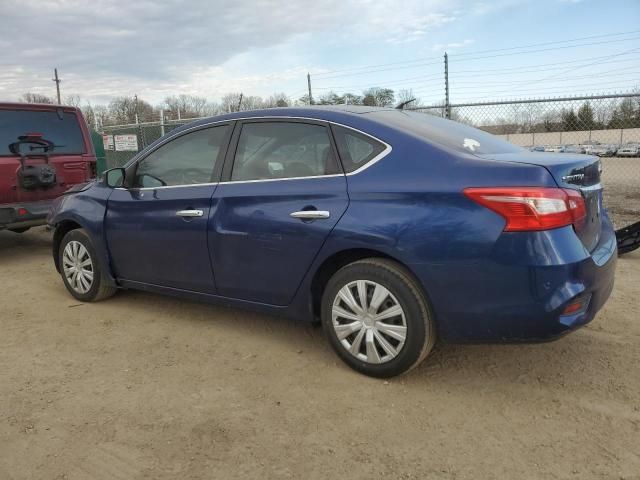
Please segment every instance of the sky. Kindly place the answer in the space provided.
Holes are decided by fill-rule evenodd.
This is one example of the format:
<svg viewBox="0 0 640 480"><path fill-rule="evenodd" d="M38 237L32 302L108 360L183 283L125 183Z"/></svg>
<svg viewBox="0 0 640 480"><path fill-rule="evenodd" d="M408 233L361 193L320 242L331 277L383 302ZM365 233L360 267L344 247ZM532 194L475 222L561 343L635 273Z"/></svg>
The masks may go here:
<svg viewBox="0 0 640 480"><path fill-rule="evenodd" d="M483 2L458 0L291 0L285 1L157 0L0 0L0 53L0 101L15 101L27 91L54 97L53 67L59 68L62 96L74 94L91 103L108 103L112 97L135 94L155 105L169 95L190 94L216 101L225 93L235 92L266 97L280 91L295 99L306 93L308 71L311 77L314 98L330 91L360 93L369 86L411 90L425 104L440 102L444 98L443 53L448 52L451 102L462 102L630 91L640 87L640 0L487 0Z"/></svg>

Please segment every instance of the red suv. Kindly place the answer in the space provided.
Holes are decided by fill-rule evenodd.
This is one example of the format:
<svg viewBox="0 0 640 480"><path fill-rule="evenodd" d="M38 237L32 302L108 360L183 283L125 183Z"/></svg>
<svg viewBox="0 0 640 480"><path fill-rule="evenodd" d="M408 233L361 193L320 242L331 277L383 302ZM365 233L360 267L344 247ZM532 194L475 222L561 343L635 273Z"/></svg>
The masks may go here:
<svg viewBox="0 0 640 480"><path fill-rule="evenodd" d="M80 110L73 107L39 104L0 103L0 230L5 229L20 233L34 226L44 224L52 200L73 186L96 178L96 160L89 131Z"/></svg>

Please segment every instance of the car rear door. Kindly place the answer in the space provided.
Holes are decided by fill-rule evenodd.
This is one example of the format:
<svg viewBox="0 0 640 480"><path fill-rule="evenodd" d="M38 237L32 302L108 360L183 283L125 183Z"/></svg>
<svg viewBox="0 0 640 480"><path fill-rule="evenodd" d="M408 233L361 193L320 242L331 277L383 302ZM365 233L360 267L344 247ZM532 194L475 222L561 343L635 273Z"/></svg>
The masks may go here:
<svg viewBox="0 0 640 480"><path fill-rule="evenodd" d="M331 231L348 206L346 179L340 168L330 130L324 122L297 120L256 119L242 122L236 127L223 172L223 180L214 194L210 229L209 248L215 272L218 295L274 305L289 304L309 267Z"/></svg>
<svg viewBox="0 0 640 480"><path fill-rule="evenodd" d="M207 246L208 222L211 211L211 198L216 189L222 163L231 132L231 124L221 124L214 126L204 127L178 136L161 145L127 170L134 178L132 188L115 188L108 201L105 228L109 251L116 277L120 280L204 293L215 293L215 285Z"/></svg>

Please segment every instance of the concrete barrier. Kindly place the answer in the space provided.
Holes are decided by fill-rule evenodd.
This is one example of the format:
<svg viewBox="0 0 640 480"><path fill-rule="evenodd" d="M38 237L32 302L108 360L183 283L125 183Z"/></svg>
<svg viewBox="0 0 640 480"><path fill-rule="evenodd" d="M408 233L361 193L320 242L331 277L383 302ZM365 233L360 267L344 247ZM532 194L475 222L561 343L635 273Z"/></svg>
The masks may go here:
<svg viewBox="0 0 640 480"><path fill-rule="evenodd" d="M640 128L631 128L627 129L616 129L573 131L555 132L525 133L497 135L519 146L548 145L583 144L597 142L603 144L622 144L632 142L640 143Z"/></svg>

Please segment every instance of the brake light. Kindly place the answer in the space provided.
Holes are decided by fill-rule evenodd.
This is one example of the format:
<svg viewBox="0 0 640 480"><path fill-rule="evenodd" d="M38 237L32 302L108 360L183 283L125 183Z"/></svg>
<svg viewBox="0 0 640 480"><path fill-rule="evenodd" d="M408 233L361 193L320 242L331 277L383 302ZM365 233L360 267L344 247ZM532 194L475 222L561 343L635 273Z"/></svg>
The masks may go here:
<svg viewBox="0 0 640 480"><path fill-rule="evenodd" d="M575 228L580 228L586 216L586 208L584 199L579 191L570 189L538 187L485 187L481 188L468 188L463 191L467 197L501 215L506 221L504 231L535 231L552 229L574 224Z"/></svg>

